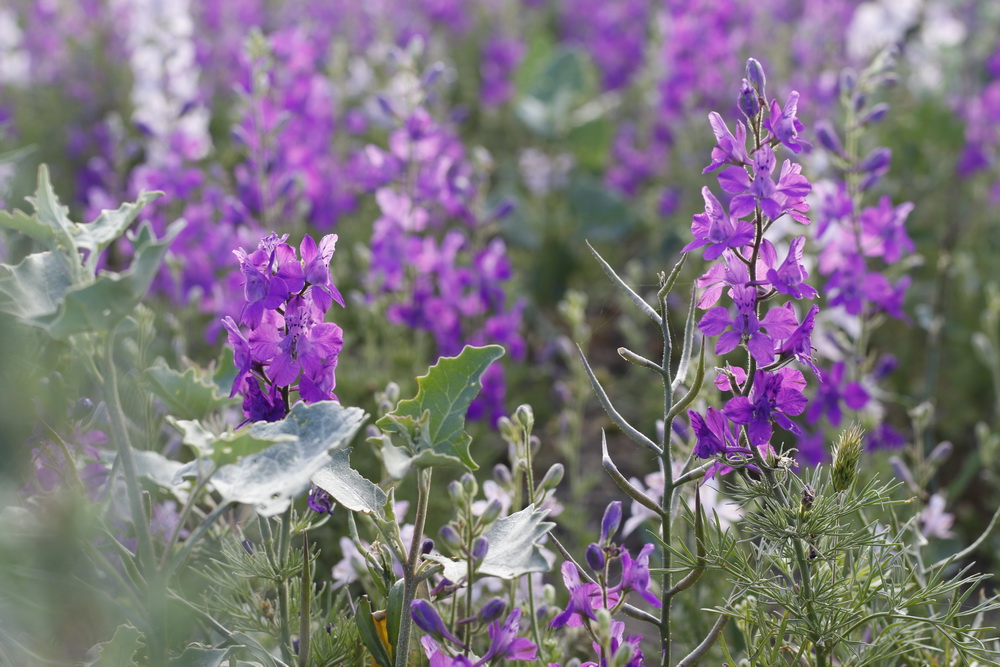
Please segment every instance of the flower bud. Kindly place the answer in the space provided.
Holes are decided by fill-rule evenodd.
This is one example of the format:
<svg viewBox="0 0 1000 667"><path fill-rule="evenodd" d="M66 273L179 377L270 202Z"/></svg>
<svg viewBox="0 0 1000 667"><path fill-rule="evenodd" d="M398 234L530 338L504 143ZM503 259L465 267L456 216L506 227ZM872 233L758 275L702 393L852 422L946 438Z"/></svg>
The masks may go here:
<svg viewBox="0 0 1000 667"><path fill-rule="evenodd" d="M519 422L522 427L528 431L532 430L534 423L534 418L533 411L530 405L526 404L521 404L515 411L515 419Z"/></svg>
<svg viewBox="0 0 1000 667"><path fill-rule="evenodd" d="M840 72L839 85L841 95L850 97L854 92L857 80L857 75L851 68L846 68Z"/></svg>
<svg viewBox="0 0 1000 667"><path fill-rule="evenodd" d="M440 529L439 533L445 545L451 549L457 551L462 548L462 540L458 533L450 524L446 524Z"/></svg>
<svg viewBox="0 0 1000 667"><path fill-rule="evenodd" d="M858 124L862 126L869 124L875 124L881 122L886 116L890 108L887 103L880 103L875 105L858 120Z"/></svg>
<svg viewBox="0 0 1000 667"><path fill-rule="evenodd" d="M466 504L466 500L463 488L459 481L454 480L448 484L448 493L451 500L455 505L457 507L462 507Z"/></svg>
<svg viewBox="0 0 1000 667"><path fill-rule="evenodd" d="M765 89L766 79L763 68L759 61L753 58L748 58L746 65L746 79L753 87L757 91L761 97L765 97Z"/></svg>
<svg viewBox="0 0 1000 667"><path fill-rule="evenodd" d="M757 118L761 108L758 96L747 80L743 78L738 99L738 105L743 114L751 121Z"/></svg>
<svg viewBox="0 0 1000 667"><path fill-rule="evenodd" d="M508 467L501 463L493 467L493 478L500 486L505 487L509 486L512 481L512 476Z"/></svg>
<svg viewBox="0 0 1000 667"><path fill-rule="evenodd" d="M432 87L445 71L445 65L441 62L436 62L427 69L423 75L422 80L422 87L427 88Z"/></svg>
<svg viewBox="0 0 1000 667"><path fill-rule="evenodd" d="M557 462L550 467L539 484L536 494L555 489L564 477L564 468L563 464Z"/></svg>
<svg viewBox="0 0 1000 667"><path fill-rule="evenodd" d="M410 611L413 622L420 628L437 639L444 637L460 644L459 640L447 629L441 617L436 610L427 600L419 599L411 601Z"/></svg>
<svg viewBox="0 0 1000 667"><path fill-rule="evenodd" d="M498 499L493 499L488 504L484 510L480 518L482 525L488 525L496 521L499 517L502 510L502 505Z"/></svg>
<svg viewBox="0 0 1000 667"><path fill-rule="evenodd" d="M867 95L859 91L853 99L853 105L855 112L860 112L864 107L867 102Z"/></svg>
<svg viewBox="0 0 1000 667"><path fill-rule="evenodd" d="M895 476L904 482L912 492L919 492L919 488L916 483L908 466L897 456L891 456L888 461L890 466Z"/></svg>
<svg viewBox="0 0 1000 667"><path fill-rule="evenodd" d="M800 517L805 518L811 509L816 497L814 488L810 485L806 484L803 489L800 507Z"/></svg>
<svg viewBox="0 0 1000 667"><path fill-rule="evenodd" d="M871 151L861 162L858 166L858 171L867 172L875 172L886 168L891 160L892 153L890 149L883 147L879 147Z"/></svg>
<svg viewBox="0 0 1000 667"><path fill-rule="evenodd" d="M421 545L420 554L425 555L430 554L434 547L434 541L429 538L425 538Z"/></svg>
<svg viewBox="0 0 1000 667"><path fill-rule="evenodd" d="M489 540L484 536L480 536L475 539L471 551L472 558L477 565L483 561L489 550Z"/></svg>
<svg viewBox="0 0 1000 667"><path fill-rule="evenodd" d="M604 546L609 543L611 538L617 531L620 525L622 517L622 505L621 501L613 501L607 507L602 520L601 537L601 542Z"/></svg>
<svg viewBox="0 0 1000 667"><path fill-rule="evenodd" d="M513 422L508 417L504 416L498 419L497 428L502 438L508 442L517 442L518 438L517 430Z"/></svg>
<svg viewBox="0 0 1000 667"><path fill-rule="evenodd" d="M480 611L479 616L481 622L486 623L492 622L502 616L506 608L505 602L499 598L494 598L487 603L486 603Z"/></svg>
<svg viewBox="0 0 1000 667"><path fill-rule="evenodd" d="M821 145L829 151L841 156L844 156L844 150L834 127L827 120L820 120L815 125L815 129L816 135Z"/></svg>
<svg viewBox="0 0 1000 667"><path fill-rule="evenodd" d="M864 430L856 423L842 431L833 455L833 466L832 481L835 491L842 492L850 488L856 478L858 465L862 451Z"/></svg>
<svg viewBox="0 0 1000 667"><path fill-rule="evenodd" d="M606 563L606 560L603 548L596 543L591 543L588 547L585 553L585 556L587 563L594 572L602 572Z"/></svg>
<svg viewBox="0 0 1000 667"><path fill-rule="evenodd" d="M474 475L468 472L463 474L460 480L461 481L461 485L467 499L472 499L478 494L478 484Z"/></svg>
<svg viewBox="0 0 1000 667"><path fill-rule="evenodd" d="M940 443L932 450L927 459L927 464L939 465L949 458L954 448L952 443L949 441L944 441Z"/></svg>
<svg viewBox="0 0 1000 667"><path fill-rule="evenodd" d="M94 403L90 398L84 397L78 400L74 407L71 418L72 420L77 422L81 421L90 415L94 409Z"/></svg>
<svg viewBox="0 0 1000 667"><path fill-rule="evenodd" d="M253 543L250 539L246 539L240 542L242 548L248 555L253 556L254 554L254 548Z"/></svg>
<svg viewBox="0 0 1000 667"><path fill-rule="evenodd" d="M613 667L627 667L630 665L635 653L635 647L632 643L625 641L620 643L617 649L614 653L610 665Z"/></svg>

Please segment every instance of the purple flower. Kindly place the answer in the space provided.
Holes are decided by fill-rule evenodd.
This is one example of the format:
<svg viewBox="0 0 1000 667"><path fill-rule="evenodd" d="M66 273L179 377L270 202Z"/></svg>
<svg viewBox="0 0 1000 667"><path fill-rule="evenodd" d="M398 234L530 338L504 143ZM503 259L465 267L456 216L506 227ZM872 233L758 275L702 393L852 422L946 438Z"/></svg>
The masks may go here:
<svg viewBox="0 0 1000 667"><path fill-rule="evenodd" d="M730 214L735 217L742 217L752 214L758 204L766 216L774 220L787 212L795 219L804 224L810 224L805 212L810 208L805 198L811 190L811 184L801 173L801 166L784 160L777 184L770 178L776 166L776 158L770 146L764 144L753 156L751 168L753 175L752 180L743 167L728 167L719 174L719 182L725 191L736 195L730 205Z"/></svg>
<svg viewBox="0 0 1000 667"><path fill-rule="evenodd" d="M749 397L737 396L729 400L724 409L725 415L734 423L746 426L751 445L760 446L769 442L773 428L772 423L776 423L785 430L798 434L802 431L787 415L796 416L803 412L808 401L802 393L806 383L801 371L784 367L775 372L756 371L753 385Z"/></svg>
<svg viewBox="0 0 1000 667"><path fill-rule="evenodd" d="M868 393L858 382L845 382L846 363L838 360L824 376L824 381L817 387L815 396L810 403L806 418L810 424L814 424L825 414L831 425L837 426L841 423L842 415L840 405L841 401L851 410L860 410L866 406L870 398Z"/></svg>
<svg viewBox="0 0 1000 667"><path fill-rule="evenodd" d="M448 629L445 625L441 617L431 603L426 600L420 599L416 599L411 602L410 611L413 621L417 626L437 639L445 638L457 645L465 648L464 644L452 633Z"/></svg>
<svg viewBox="0 0 1000 667"><path fill-rule="evenodd" d="M576 566L571 561L565 561L561 567L563 581L570 595L567 605L563 611L554 617L550 623L551 629L566 625L574 627L583 625L585 617L596 621L594 609L603 607L603 596L600 586L594 583L582 583ZM609 593L608 598L608 604L613 605L617 603L618 595Z"/></svg>
<svg viewBox="0 0 1000 667"><path fill-rule="evenodd" d="M779 345L777 352L778 356L790 355L800 362L804 364L819 378L821 375L812 358L812 350L811 338L815 325L815 320L820 308L814 304L803 319L801 324ZM791 309L791 304L785 304L786 308Z"/></svg>
<svg viewBox="0 0 1000 667"><path fill-rule="evenodd" d="M488 650L475 665L482 665L493 659L510 660L536 660L537 646L526 638L517 637L519 622L522 612L521 608L514 608L502 625L496 620L489 624L488 633L491 641Z"/></svg>
<svg viewBox="0 0 1000 667"><path fill-rule="evenodd" d="M702 192L706 207L705 212L693 216L691 231L695 239L681 250L686 253L703 246L708 246L704 253L704 259L710 261L716 259L728 248L741 248L754 240L754 227L750 222L739 220L727 214L724 208L707 187L703 187Z"/></svg>
<svg viewBox="0 0 1000 667"><path fill-rule="evenodd" d="M334 253L338 235L334 234L325 235L320 241L319 247L307 233L303 238L299 248L304 266L302 270L305 282L312 286L310 292L313 301L322 313L328 311L332 302L337 302L341 307L345 306L344 300L339 291L332 282L330 274L330 262Z"/></svg>
<svg viewBox="0 0 1000 667"><path fill-rule="evenodd" d="M766 274L767 279L775 290L797 299L815 299L817 295L817 290L804 282L809 275L802 263L803 249L806 240L805 237L795 237L790 245L787 257L780 265L776 266L776 255L773 245L766 241L762 244L761 251L762 260L768 267Z"/></svg>
<svg viewBox="0 0 1000 667"><path fill-rule="evenodd" d="M649 565L650 554L654 548L654 544L647 544L642 547L637 557L633 560L628 550L623 550L621 557L622 572L620 585L608 592L620 592L624 594L630 592L636 592L650 604L656 607L661 607L662 603L657 595L650 590L651 579Z"/></svg>
<svg viewBox="0 0 1000 667"><path fill-rule="evenodd" d="M338 355L343 345L342 330L336 324L323 322L317 323L315 307L303 297L296 296L287 302L283 334L273 322L263 322L250 336L251 351L256 359L262 362L269 359L268 374L272 382L278 386L289 386L299 376L300 370L314 378L329 368L328 360Z"/></svg>
<svg viewBox="0 0 1000 667"><path fill-rule="evenodd" d="M725 122L719 114L713 111L707 115L717 141L716 145L712 150L712 162L701 173L708 173L725 164L730 164L741 166L748 164L749 160L746 148L746 129L742 122L737 122L737 128L735 138L729 130Z"/></svg>
<svg viewBox="0 0 1000 667"><path fill-rule="evenodd" d="M798 91L793 91L789 94L784 108L779 107L777 100L772 100L770 110L770 116L765 118L763 125L771 134L773 139L784 145L797 155L805 148L809 148L810 144L798 138L798 133L803 130L803 124L796 118L799 95Z"/></svg>
<svg viewBox="0 0 1000 667"><path fill-rule="evenodd" d="M622 505L621 501L613 501L607 506L602 520L601 529L601 544L605 545L609 544L611 539L617 531L620 525L622 518Z"/></svg>
<svg viewBox="0 0 1000 667"><path fill-rule="evenodd" d="M791 335L798 323L791 311L781 308L773 308L766 313L763 319L758 319L756 312L756 289L749 286L736 286L730 290L737 308L736 316L731 316L727 308L721 306L710 309L698 323L698 327L705 336L719 336L715 349L715 354L726 354L742 343L746 343L749 353L760 363L765 365L774 362L774 339L784 339Z"/></svg>
<svg viewBox="0 0 1000 667"><path fill-rule="evenodd" d="M691 425L696 437L694 452L699 458L705 459L724 454L736 447L736 443L731 424L723 412L713 407L708 407L704 418L696 411L691 410L687 411L691 421Z"/></svg>

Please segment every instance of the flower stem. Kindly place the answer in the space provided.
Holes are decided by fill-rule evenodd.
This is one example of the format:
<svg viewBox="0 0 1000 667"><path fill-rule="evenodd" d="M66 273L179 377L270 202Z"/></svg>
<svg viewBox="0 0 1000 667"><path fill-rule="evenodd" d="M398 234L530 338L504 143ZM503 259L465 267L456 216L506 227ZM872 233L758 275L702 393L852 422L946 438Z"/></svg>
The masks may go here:
<svg viewBox="0 0 1000 667"><path fill-rule="evenodd" d="M416 571L420 550L420 546L427 516L431 488L432 468L420 468L417 475L417 505L413 536L407 560L403 566L404 588L404 595L400 617L400 623L395 658L395 667L406 667L408 658L411 622L410 605L415 596L417 584Z"/></svg>

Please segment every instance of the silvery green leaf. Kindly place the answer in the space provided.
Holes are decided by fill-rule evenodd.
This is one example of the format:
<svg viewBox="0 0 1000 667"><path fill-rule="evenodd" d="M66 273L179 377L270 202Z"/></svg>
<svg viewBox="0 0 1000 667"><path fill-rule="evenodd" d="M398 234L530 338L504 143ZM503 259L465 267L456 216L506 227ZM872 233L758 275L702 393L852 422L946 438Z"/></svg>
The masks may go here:
<svg viewBox="0 0 1000 667"><path fill-rule="evenodd" d="M211 372L192 365L182 372L171 368L161 359L145 372L151 391L164 402L170 414L183 419L193 419L215 411L227 405L235 404L237 399L228 397L215 382Z"/></svg>
<svg viewBox="0 0 1000 667"><path fill-rule="evenodd" d="M0 264L0 311L8 312L25 321L29 322L53 316L57 312L64 295L72 285L71 276L66 272L64 264L52 251L30 254L15 266Z"/></svg>
<svg viewBox="0 0 1000 667"><path fill-rule="evenodd" d="M695 307L696 303L695 294L695 289L692 288L689 310L685 325L681 357L678 363L677 371L672 383L672 389L676 390L681 384L685 382L688 371L693 348L694 334L696 329L695 318Z"/></svg>
<svg viewBox="0 0 1000 667"><path fill-rule="evenodd" d="M419 466L453 465L472 470L479 468L469 453L470 436L464 431L465 416L469 406L481 388L480 379L490 365L504 354L504 349L496 344L482 347L466 346L457 357L443 357L423 376L417 378L418 390L416 397L400 401L394 410L375 422L383 431L403 436L411 449L412 464Z"/></svg>
<svg viewBox="0 0 1000 667"><path fill-rule="evenodd" d="M169 416L165 419L182 434L182 442L193 449L200 459L210 459L218 466L229 464L249 455L254 454L279 442L297 441L297 436L289 434L279 434L273 437L260 437L252 428L242 429L235 432L230 431L220 434L214 433L197 420L182 420Z"/></svg>
<svg viewBox="0 0 1000 667"><path fill-rule="evenodd" d="M162 192L142 192L135 203L124 203L116 210L103 210L97 219L87 224L72 224L71 235L77 248L88 252L84 264L85 271L89 274L95 274L100 253L126 232L141 211L148 203L162 195Z"/></svg>
<svg viewBox="0 0 1000 667"><path fill-rule="evenodd" d="M490 546L486 556L478 571L481 575L512 579L529 573L550 571L552 563L545 557L538 543L556 524L542 520L548 515L548 510L540 510L530 505L525 509L495 521L485 533ZM467 575L467 565L464 561L454 560L439 554L430 554L427 558L444 565L443 576L453 581L458 581Z"/></svg>
<svg viewBox="0 0 1000 667"><path fill-rule="evenodd" d="M97 644L89 649L80 664L84 667L115 667L134 664L133 656L143 643L142 639L143 635L140 631L128 624L119 625L113 637L108 641Z"/></svg>
<svg viewBox="0 0 1000 667"><path fill-rule="evenodd" d="M350 449L343 449L332 454L330 463L325 466L312 477L312 483L327 492L341 505L353 511L368 514L380 514L387 501L387 496L385 492L350 466Z"/></svg>
<svg viewBox="0 0 1000 667"><path fill-rule="evenodd" d="M329 451L346 447L367 418L365 411L355 407L345 408L335 401L325 401L308 406L302 403L295 404L285 419L272 423L258 422L250 427L251 434L260 439L278 439L285 435L294 436L294 440L282 441L232 464L222 466L213 474L211 483L225 500L254 505L261 516L272 516L286 510L294 498L308 489L312 476L331 461Z"/></svg>
<svg viewBox="0 0 1000 667"><path fill-rule="evenodd" d="M163 238L156 239L150 225L144 224L132 240L135 255L128 270L120 273L114 272L103 273L93 282L81 287L72 287L64 294L61 306L55 316L33 318L28 322L46 329L52 337L62 341L74 334L86 332L110 330L134 310L138 304L145 296L152 281L159 269L162 259L174 237L180 232L184 222L176 222L169 227Z"/></svg>

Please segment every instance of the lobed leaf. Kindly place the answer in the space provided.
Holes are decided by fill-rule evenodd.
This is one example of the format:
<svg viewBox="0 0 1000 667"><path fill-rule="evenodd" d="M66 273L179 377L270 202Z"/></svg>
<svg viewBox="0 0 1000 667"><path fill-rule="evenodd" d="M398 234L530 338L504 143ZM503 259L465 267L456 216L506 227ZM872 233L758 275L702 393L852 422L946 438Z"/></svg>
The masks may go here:
<svg viewBox="0 0 1000 667"><path fill-rule="evenodd" d="M548 514L548 510L536 509L532 504L525 509L495 521L485 533L490 546L486 556L478 570L479 574L510 580L532 572L548 572L552 564L543 553L538 543L554 527L555 523L542 521ZM454 560L439 554L430 554L427 558L443 565L443 576L452 581L458 581L467 575L467 563L463 560Z"/></svg>
<svg viewBox="0 0 1000 667"><path fill-rule="evenodd" d="M464 431L465 415L469 406L482 387L480 379L490 365L504 354L504 349L496 344L482 347L466 346L457 357L443 357L423 376L417 378L418 388L416 397L400 401L394 410L375 422L385 432L397 434L405 438L411 460L410 465L422 466L454 465L471 470L479 468L469 453L470 436Z"/></svg>
<svg viewBox="0 0 1000 667"><path fill-rule="evenodd" d="M387 501L387 495L381 488L364 477L350 466L350 448L335 452L331 457L332 461L312 476L312 483L330 494L339 504L352 511L367 514L380 515Z"/></svg>

